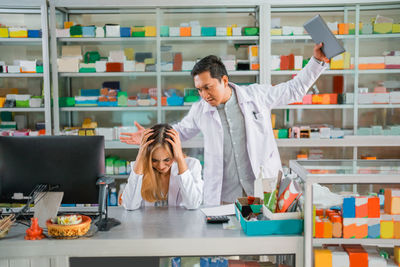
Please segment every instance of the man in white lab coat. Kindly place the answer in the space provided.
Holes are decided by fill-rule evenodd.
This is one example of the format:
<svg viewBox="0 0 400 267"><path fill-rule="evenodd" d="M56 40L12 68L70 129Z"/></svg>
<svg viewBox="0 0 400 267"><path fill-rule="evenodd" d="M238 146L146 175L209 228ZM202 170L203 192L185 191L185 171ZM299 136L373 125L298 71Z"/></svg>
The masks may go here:
<svg viewBox="0 0 400 267"><path fill-rule="evenodd" d="M246 195L253 195L254 185L254 180L262 165L267 177L276 177L281 167L281 162L270 119L271 111L274 107L300 101L326 67L325 63L327 59L321 50L322 44L315 45L313 56L307 65L298 74L293 80L273 86L267 85L254 84L247 86L239 86L229 82L227 72L224 65L218 57L212 56L205 57L196 64L191 73L202 100L193 104L189 112L181 121L172 127L179 132L182 141L187 140L202 132L204 139L204 202L205 206L219 205L223 203L232 203L239 197ZM132 134L124 133L125 137L121 137L121 141L130 144L139 144L144 128L135 122L138 132Z"/></svg>

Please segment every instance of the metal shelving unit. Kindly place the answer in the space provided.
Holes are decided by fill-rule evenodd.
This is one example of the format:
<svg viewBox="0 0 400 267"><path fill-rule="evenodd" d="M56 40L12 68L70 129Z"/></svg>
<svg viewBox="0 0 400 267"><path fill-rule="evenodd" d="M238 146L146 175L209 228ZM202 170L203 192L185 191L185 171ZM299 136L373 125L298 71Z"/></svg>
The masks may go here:
<svg viewBox="0 0 400 267"><path fill-rule="evenodd" d="M51 109L49 60L48 27L48 17L47 0L18 0L20 1L3 0L0 4L0 13L15 14L34 14L40 17L40 22L42 33L42 38L0 38L0 44L5 45L41 45L42 58L43 64L43 73L0 73L0 78L43 78L44 108L1 108L0 111L19 112L44 112L46 135L52 135Z"/></svg>
<svg viewBox="0 0 400 267"><path fill-rule="evenodd" d="M290 168L297 173L304 183L304 193L305 197L304 208L304 218L305 262L304 266L312 266L313 258L313 245L330 244L343 244L347 243L367 245L391 246L399 244L400 240L386 239L345 239L341 238L323 239L317 239L313 238L313 222L312 218L313 202L313 191L312 187L314 183L327 184L400 184L400 160L330 160L308 161L298 161L292 160L290 163ZM312 174L308 171L313 169L329 170L331 171L336 170L340 173L324 174ZM374 170L375 174L360 174L360 169L370 169Z"/></svg>

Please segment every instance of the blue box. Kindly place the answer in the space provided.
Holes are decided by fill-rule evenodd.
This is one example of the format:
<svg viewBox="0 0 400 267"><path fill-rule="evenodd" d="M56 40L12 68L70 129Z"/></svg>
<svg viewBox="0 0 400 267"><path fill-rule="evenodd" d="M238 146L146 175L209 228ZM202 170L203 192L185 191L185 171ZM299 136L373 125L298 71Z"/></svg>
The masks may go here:
<svg viewBox="0 0 400 267"><path fill-rule="evenodd" d="M303 220L298 219L282 220L276 220L254 221L247 221L242 215L239 210L235 204L235 210L236 216L240 223L245 234L250 236L265 235L301 235L303 232Z"/></svg>
<svg viewBox="0 0 400 267"><path fill-rule="evenodd" d="M131 35L131 28L129 27L120 27L120 37L130 37Z"/></svg>
<svg viewBox="0 0 400 267"><path fill-rule="evenodd" d="M201 27L201 36L216 36L216 27Z"/></svg>
<svg viewBox="0 0 400 267"><path fill-rule="evenodd" d="M368 238L380 238L380 223L376 224L373 225L369 226L368 227Z"/></svg>
<svg viewBox="0 0 400 267"><path fill-rule="evenodd" d="M348 197L343 199L342 217L345 218L355 218L355 198L353 197Z"/></svg>
<svg viewBox="0 0 400 267"><path fill-rule="evenodd" d="M169 26L161 26L160 29L160 36L163 37L169 37Z"/></svg>
<svg viewBox="0 0 400 267"><path fill-rule="evenodd" d="M80 91L80 95L83 96L100 96L100 89L81 89Z"/></svg>
<svg viewBox="0 0 400 267"><path fill-rule="evenodd" d="M41 38L42 34L41 30L28 30L28 38Z"/></svg>
<svg viewBox="0 0 400 267"><path fill-rule="evenodd" d="M118 106L118 102L116 101L111 101L113 102L107 101L108 102L100 101L98 103L99 108L100 107L116 107Z"/></svg>
<svg viewBox="0 0 400 267"><path fill-rule="evenodd" d="M179 97L181 96L176 95L176 93L173 93L172 96L167 98L167 105L170 106L182 106L184 103L184 97Z"/></svg>
<svg viewBox="0 0 400 267"><path fill-rule="evenodd" d="M85 37L95 37L95 26L82 26L82 36Z"/></svg>

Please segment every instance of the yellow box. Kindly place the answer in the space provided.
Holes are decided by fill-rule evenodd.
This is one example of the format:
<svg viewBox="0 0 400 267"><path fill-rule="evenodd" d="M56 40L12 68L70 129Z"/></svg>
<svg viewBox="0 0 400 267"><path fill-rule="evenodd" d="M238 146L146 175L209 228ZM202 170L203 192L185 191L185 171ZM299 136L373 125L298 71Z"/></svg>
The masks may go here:
<svg viewBox="0 0 400 267"><path fill-rule="evenodd" d="M0 28L0 37L3 38L8 38L9 36L8 28Z"/></svg>
<svg viewBox="0 0 400 267"><path fill-rule="evenodd" d="M271 29L271 35L276 35L274 36L278 35L278 36L282 35L282 29L280 28L278 29Z"/></svg>
<svg viewBox="0 0 400 267"><path fill-rule="evenodd" d="M394 248L394 261L397 263L395 264L400 264L400 247L396 246Z"/></svg>
<svg viewBox="0 0 400 267"><path fill-rule="evenodd" d="M6 98L4 97L0 97L0 108L3 108L4 106L4 105Z"/></svg>
<svg viewBox="0 0 400 267"><path fill-rule="evenodd" d="M343 54L344 58L343 65L343 69L350 69L351 65L350 67L351 63L351 54L348 52L344 52Z"/></svg>
<svg viewBox="0 0 400 267"><path fill-rule="evenodd" d="M27 38L28 36L27 30L19 30L17 31L11 31L9 32L10 38Z"/></svg>
<svg viewBox="0 0 400 267"><path fill-rule="evenodd" d="M144 61L145 64L147 65L151 64L149 65L154 64L155 64L155 58L146 58Z"/></svg>
<svg viewBox="0 0 400 267"><path fill-rule="evenodd" d="M332 58L331 57L330 64L330 68L333 69L344 69L345 53L343 53L339 55Z"/></svg>
<svg viewBox="0 0 400 267"><path fill-rule="evenodd" d="M276 114L271 114L271 118L272 128L274 129L275 128L276 118Z"/></svg>
<svg viewBox="0 0 400 267"><path fill-rule="evenodd" d="M392 33L400 33L400 24L393 24L392 27Z"/></svg>
<svg viewBox="0 0 400 267"><path fill-rule="evenodd" d="M314 267L332 267L332 254L331 250L327 249L314 249Z"/></svg>
<svg viewBox="0 0 400 267"><path fill-rule="evenodd" d="M227 36L232 36L232 26L228 26L227 29Z"/></svg>
<svg viewBox="0 0 400 267"><path fill-rule="evenodd" d="M391 33L392 31L393 23L375 23L373 29L373 33L378 34L382 34Z"/></svg>
<svg viewBox="0 0 400 267"><path fill-rule="evenodd" d="M279 130L273 130L274 135L275 139L278 139L278 136Z"/></svg>
<svg viewBox="0 0 400 267"><path fill-rule="evenodd" d="M68 29L75 24L73 23L75 22L69 21L65 21L64 24L64 29Z"/></svg>
<svg viewBox="0 0 400 267"><path fill-rule="evenodd" d="M134 60L134 48L125 48L124 50L124 54L126 58L126 60Z"/></svg>
<svg viewBox="0 0 400 267"><path fill-rule="evenodd" d="M156 35L156 27L154 26L146 26L144 27L145 29L145 37L155 37Z"/></svg>
<svg viewBox="0 0 400 267"><path fill-rule="evenodd" d="M381 221L380 224L381 238L384 239L393 239L394 235L394 222L392 221Z"/></svg>

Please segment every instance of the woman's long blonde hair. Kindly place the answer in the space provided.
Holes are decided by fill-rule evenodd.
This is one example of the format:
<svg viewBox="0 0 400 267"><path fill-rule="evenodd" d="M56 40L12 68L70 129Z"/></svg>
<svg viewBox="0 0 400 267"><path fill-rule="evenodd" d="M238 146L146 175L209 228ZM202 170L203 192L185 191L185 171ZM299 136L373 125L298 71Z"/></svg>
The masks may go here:
<svg viewBox="0 0 400 267"><path fill-rule="evenodd" d="M152 157L153 153L157 148L162 147L166 149L171 156L171 161L173 157L173 149L170 143L165 139L173 139L167 134L167 130L173 129L169 124L157 124L152 127L154 133L147 139L150 140L154 139L153 143L150 143L146 151L143 169L143 178L141 192L142 197L145 201L150 202L154 202L167 199L167 196L162 196L161 192L160 173L154 170L152 164Z"/></svg>

